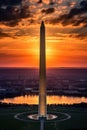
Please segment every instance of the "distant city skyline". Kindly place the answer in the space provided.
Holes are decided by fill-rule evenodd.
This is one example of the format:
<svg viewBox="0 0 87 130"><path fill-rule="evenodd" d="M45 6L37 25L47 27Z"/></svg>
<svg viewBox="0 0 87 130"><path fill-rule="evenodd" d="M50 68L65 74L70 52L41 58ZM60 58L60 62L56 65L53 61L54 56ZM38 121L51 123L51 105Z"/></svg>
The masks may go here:
<svg viewBox="0 0 87 130"><path fill-rule="evenodd" d="M87 1L85 0L19 0L15 1L7 0L9 1L1 0L0 1L0 67L39 67L39 27L42 20L46 21L45 22L46 30L46 39L47 43L46 50L47 63L46 66L49 67L87 67L87 14Z"/></svg>

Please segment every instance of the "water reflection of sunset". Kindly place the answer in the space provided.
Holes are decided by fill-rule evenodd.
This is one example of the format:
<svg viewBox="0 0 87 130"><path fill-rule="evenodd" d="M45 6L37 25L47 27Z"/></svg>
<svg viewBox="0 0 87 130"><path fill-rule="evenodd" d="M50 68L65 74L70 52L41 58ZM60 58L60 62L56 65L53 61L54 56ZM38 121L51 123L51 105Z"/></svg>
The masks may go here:
<svg viewBox="0 0 87 130"><path fill-rule="evenodd" d="M87 98L83 97L74 97L60 96L47 96L47 104L71 104L84 102L87 103ZM36 104L34 105L38 104L38 96L32 96L28 95L30 96L22 96L13 98L9 98L7 99L1 100L1 102L6 103L21 104L27 104L31 105Z"/></svg>

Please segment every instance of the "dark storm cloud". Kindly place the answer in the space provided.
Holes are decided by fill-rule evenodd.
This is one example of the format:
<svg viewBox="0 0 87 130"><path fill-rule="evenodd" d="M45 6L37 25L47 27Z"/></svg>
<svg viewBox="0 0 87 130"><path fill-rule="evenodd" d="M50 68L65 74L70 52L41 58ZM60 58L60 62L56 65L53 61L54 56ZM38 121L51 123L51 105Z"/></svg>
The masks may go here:
<svg viewBox="0 0 87 130"><path fill-rule="evenodd" d="M82 40L83 39L87 39L87 27L81 27L77 28L72 28L70 32L69 31L70 37L74 37L78 38Z"/></svg>
<svg viewBox="0 0 87 130"><path fill-rule="evenodd" d="M83 39L87 39L87 34L79 34L78 33L77 38L80 38L82 40Z"/></svg>
<svg viewBox="0 0 87 130"><path fill-rule="evenodd" d="M44 9L40 12L47 14L50 14L55 12L55 9L53 8L47 8L49 9Z"/></svg>
<svg viewBox="0 0 87 130"><path fill-rule="evenodd" d="M71 24L75 26L77 26L81 24L82 23L83 23L85 27L87 24L86 25L87 21L87 1L85 0L81 2L80 1L79 7L76 7L72 8L68 14L64 14L57 18L50 20L49 22L53 24L59 23L63 23L61 24L65 26Z"/></svg>
<svg viewBox="0 0 87 130"><path fill-rule="evenodd" d="M0 38L6 37L10 37L8 33L4 33L0 28Z"/></svg>
<svg viewBox="0 0 87 130"><path fill-rule="evenodd" d="M0 6L7 5L17 5L21 3L23 1L21 0L0 0Z"/></svg>
<svg viewBox="0 0 87 130"><path fill-rule="evenodd" d="M87 40L87 34L74 34L70 35L70 37L77 38L79 38L81 40Z"/></svg>
<svg viewBox="0 0 87 130"><path fill-rule="evenodd" d="M71 10L67 16L67 19L73 18L74 16L79 15L86 13L87 13L87 1L83 0L85 1L83 1L80 3L80 7L75 8L71 9Z"/></svg>
<svg viewBox="0 0 87 130"><path fill-rule="evenodd" d="M22 3L22 0L1 0L0 3L0 22L9 26L14 26L18 24L18 23L21 19L31 17L31 14L29 10L29 5L25 3Z"/></svg>
<svg viewBox="0 0 87 130"><path fill-rule="evenodd" d="M40 3L39 4L43 2L44 1L40 0L36 3Z"/></svg>

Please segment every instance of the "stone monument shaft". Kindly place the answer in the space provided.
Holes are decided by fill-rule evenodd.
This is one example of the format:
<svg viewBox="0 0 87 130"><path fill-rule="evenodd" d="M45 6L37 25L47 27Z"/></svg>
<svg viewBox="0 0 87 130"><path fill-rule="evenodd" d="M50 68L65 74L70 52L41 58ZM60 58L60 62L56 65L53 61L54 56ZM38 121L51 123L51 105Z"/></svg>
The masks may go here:
<svg viewBox="0 0 87 130"><path fill-rule="evenodd" d="M45 40L45 26L43 20L40 27L40 61L39 76L39 119L41 117L45 117L46 118L47 111L46 104L46 55Z"/></svg>

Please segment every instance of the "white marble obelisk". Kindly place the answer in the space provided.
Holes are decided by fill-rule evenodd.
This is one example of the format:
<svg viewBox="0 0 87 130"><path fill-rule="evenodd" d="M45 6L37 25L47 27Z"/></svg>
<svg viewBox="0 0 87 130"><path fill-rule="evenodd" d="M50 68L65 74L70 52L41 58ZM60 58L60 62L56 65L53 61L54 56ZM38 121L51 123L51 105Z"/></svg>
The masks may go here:
<svg viewBox="0 0 87 130"><path fill-rule="evenodd" d="M46 102L46 55L45 40L45 26L43 20L40 27L40 61L39 76L39 113L38 114L40 119L41 117L46 118L47 110L46 106L47 108Z"/></svg>

